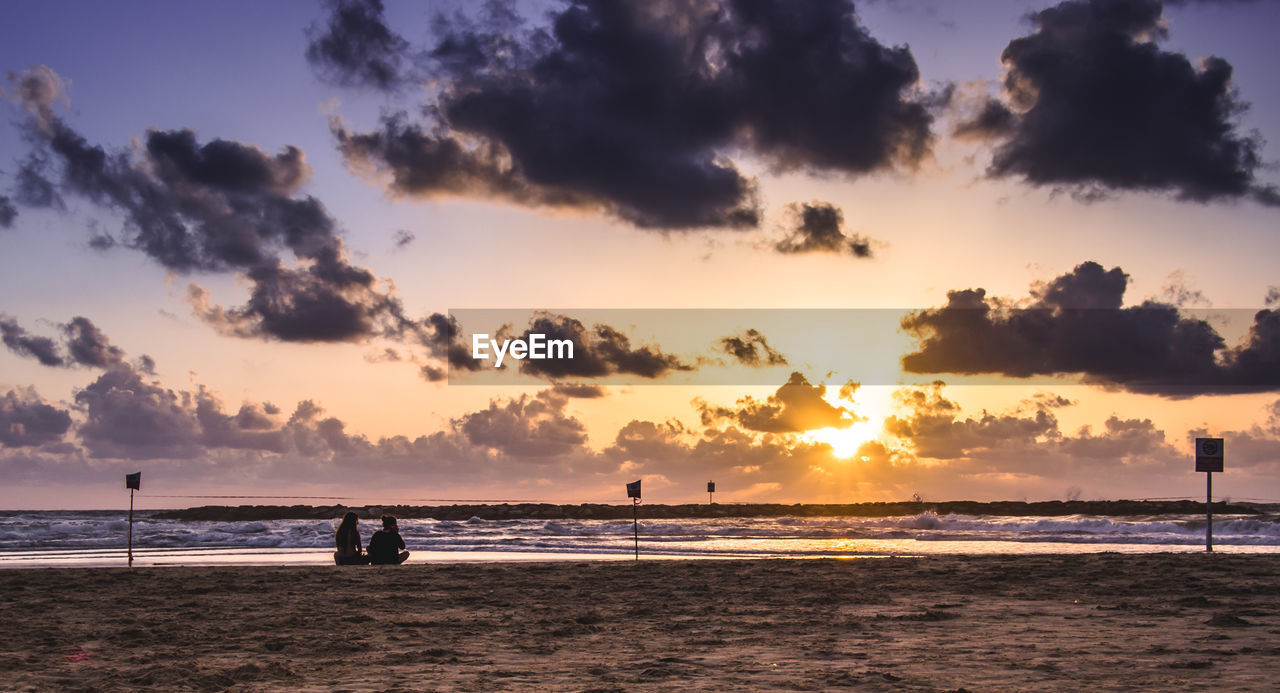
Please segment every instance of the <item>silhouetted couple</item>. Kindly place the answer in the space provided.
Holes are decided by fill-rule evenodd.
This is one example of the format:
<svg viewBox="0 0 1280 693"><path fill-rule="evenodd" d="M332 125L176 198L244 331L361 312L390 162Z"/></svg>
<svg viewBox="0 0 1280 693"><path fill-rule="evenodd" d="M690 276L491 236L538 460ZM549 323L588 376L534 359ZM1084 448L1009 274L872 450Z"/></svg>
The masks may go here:
<svg viewBox="0 0 1280 693"><path fill-rule="evenodd" d="M340 565L394 565L402 563L409 557L409 552L405 551L405 543L399 533L395 516L385 515L381 517L383 528L372 535L366 554L362 549L358 526L358 516L353 512L346 512L336 532L335 537L337 549L334 554L335 564Z"/></svg>

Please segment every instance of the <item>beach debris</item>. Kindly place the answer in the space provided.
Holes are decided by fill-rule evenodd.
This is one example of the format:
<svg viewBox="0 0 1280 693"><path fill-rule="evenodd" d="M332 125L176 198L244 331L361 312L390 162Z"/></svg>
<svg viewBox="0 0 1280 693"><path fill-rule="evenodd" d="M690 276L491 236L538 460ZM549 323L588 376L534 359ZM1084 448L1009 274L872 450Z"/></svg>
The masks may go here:
<svg viewBox="0 0 1280 693"><path fill-rule="evenodd" d="M1204 623L1208 625L1216 627L1248 627L1258 625L1254 623L1227 612L1223 612L1215 615Z"/></svg>

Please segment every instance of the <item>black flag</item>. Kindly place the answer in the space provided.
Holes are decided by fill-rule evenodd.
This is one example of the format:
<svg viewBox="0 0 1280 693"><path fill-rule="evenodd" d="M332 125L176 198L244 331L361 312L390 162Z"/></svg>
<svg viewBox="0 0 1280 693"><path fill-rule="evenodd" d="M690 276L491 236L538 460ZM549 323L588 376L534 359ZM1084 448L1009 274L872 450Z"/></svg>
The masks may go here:
<svg viewBox="0 0 1280 693"><path fill-rule="evenodd" d="M637 480L626 484L627 494L628 497L637 499L641 498L641 480Z"/></svg>
<svg viewBox="0 0 1280 693"><path fill-rule="evenodd" d="M126 474L126 488L131 489L140 490L140 482L141 472L136 472L131 474Z"/></svg>

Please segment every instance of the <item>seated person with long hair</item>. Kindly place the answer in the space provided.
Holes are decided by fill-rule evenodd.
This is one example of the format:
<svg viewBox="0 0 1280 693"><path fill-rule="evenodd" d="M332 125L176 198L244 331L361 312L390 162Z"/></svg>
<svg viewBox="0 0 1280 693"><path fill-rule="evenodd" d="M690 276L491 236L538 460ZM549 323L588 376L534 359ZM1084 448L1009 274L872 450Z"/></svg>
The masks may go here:
<svg viewBox="0 0 1280 693"><path fill-rule="evenodd" d="M375 532L371 538L368 548L368 556L370 564L381 565L394 565L403 563L409 556L409 552L404 551L406 545L399 533L396 518L388 514L381 517L383 529Z"/></svg>
<svg viewBox="0 0 1280 693"><path fill-rule="evenodd" d="M355 512L347 512L343 517L340 524L335 533L335 538L337 549L334 554L335 564L340 565L360 565L369 563L369 557L363 553L358 528L358 518Z"/></svg>

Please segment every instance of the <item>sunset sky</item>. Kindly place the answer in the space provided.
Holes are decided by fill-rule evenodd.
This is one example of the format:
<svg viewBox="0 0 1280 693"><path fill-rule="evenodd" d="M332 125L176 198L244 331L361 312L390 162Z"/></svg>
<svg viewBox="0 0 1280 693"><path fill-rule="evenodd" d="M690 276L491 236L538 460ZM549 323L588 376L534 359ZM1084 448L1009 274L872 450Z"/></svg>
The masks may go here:
<svg viewBox="0 0 1280 693"><path fill-rule="evenodd" d="M0 34L0 412L0 508L112 508L126 502L121 475L142 470L141 508L248 502L185 496L339 497L356 504L473 499L625 503L624 482L644 479L646 503L706 502L705 481L717 481L717 501L1032 500L1203 497L1204 476L1193 471L1192 438L1225 437L1226 472L1214 478L1215 495L1280 502L1280 86L1279 3L1199 0L936 1L712 0L693 2L342 2L30 3L9 7ZM476 371L463 354L483 329L573 335L575 363Z"/></svg>

